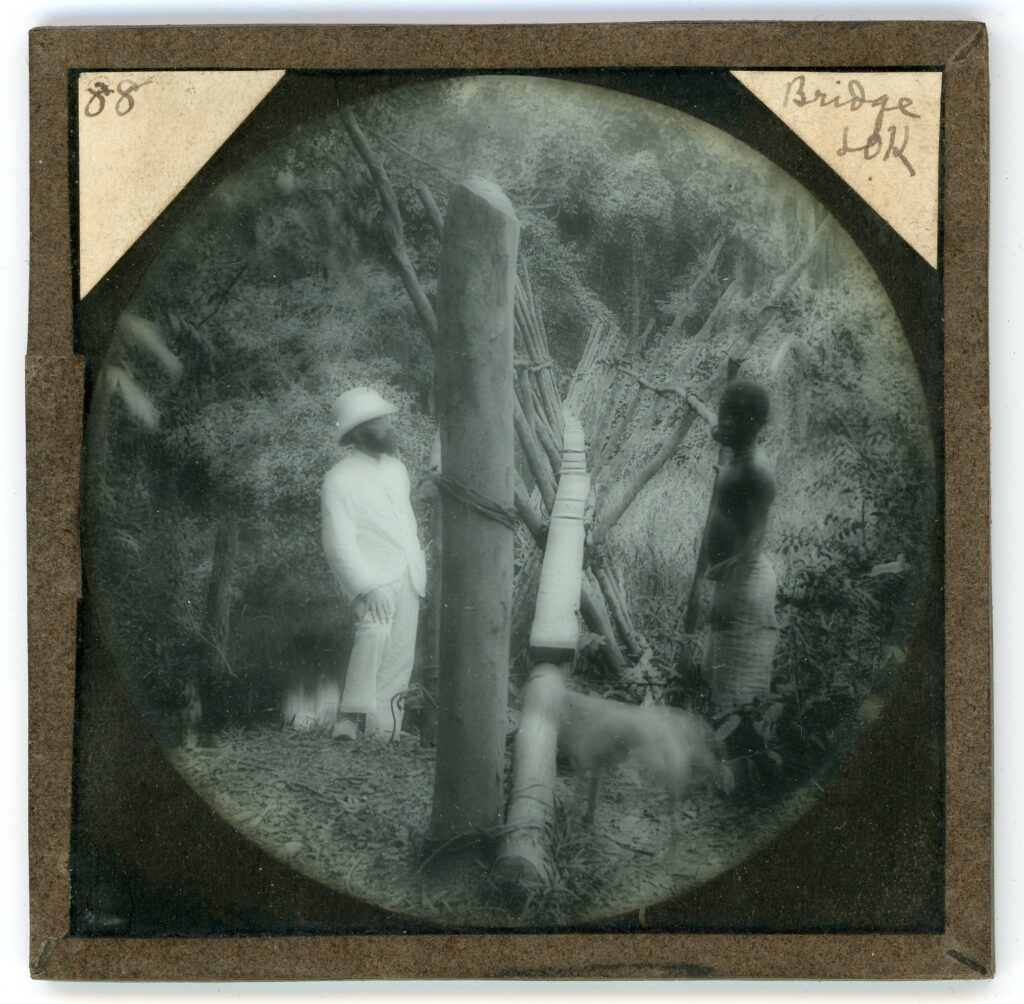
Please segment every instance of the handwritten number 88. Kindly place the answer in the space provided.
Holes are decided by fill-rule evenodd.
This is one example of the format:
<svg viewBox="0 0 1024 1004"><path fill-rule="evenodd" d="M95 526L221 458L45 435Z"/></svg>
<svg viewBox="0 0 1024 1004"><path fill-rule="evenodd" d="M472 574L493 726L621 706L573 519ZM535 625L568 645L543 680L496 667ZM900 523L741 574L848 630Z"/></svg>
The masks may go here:
<svg viewBox="0 0 1024 1004"><path fill-rule="evenodd" d="M153 82L149 80L138 83L126 79L117 84L116 91L102 81L98 81L86 90L90 96L84 108L84 114L88 117L95 117L101 114L106 106L107 98L112 96L116 93L118 97L114 107L116 114L122 117L132 111L135 105L134 93L147 84Z"/></svg>

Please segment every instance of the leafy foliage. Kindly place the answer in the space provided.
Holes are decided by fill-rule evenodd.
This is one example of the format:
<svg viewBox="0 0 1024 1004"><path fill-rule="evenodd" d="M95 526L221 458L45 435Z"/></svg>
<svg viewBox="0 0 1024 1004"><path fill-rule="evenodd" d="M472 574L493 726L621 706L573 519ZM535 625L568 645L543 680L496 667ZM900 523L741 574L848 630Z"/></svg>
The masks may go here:
<svg viewBox="0 0 1024 1004"><path fill-rule="evenodd" d="M215 534L225 519L237 523L240 548L228 574L231 613L226 663L234 678L229 698L241 718L272 709L286 681L338 671L346 642L344 621L318 546L318 483L337 455L328 426L329 403L346 386L370 384L400 405L403 455L415 478L425 471L431 438L432 357L386 246L375 188L337 116L302 126L220 186L167 243L131 303L118 353L106 360L116 386L98 505L103 562L96 575L110 593L139 687L159 708L174 707L197 646L205 643ZM598 89L524 77L494 76L414 85L360 103L357 116L385 162L398 196L410 258L429 297L436 283L439 241L417 187L426 184L443 213L453 182L471 173L493 179L512 197L522 224L521 240L563 391L593 323L606 322L625 334L653 319L653 334L637 366L652 376L667 376L703 330L710 335L693 353L687 379L695 387L719 365L725 346L749 325L781 271L800 254L824 217L820 205L770 163L710 127L652 104ZM779 577L783 627L777 659L774 736L801 727L830 747L844 722L884 687L903 648L930 547L934 470L922 396L900 329L875 277L850 240L835 228L779 304L778 317L744 362L744 372L769 384L774 409L765 444L776 465L779 490L768 543ZM609 541L633 618L652 649L642 686L655 689L669 673L681 644L701 648L702 638L680 638L680 606L689 590L711 485L715 446L699 429L639 497ZM621 456L611 465L602 505L656 452L677 412L639 407ZM871 567L903 553L908 571L868 578ZM532 544L519 535L516 566L533 575ZM426 505L419 503L422 536L432 552ZM718 242L722 244L707 279L694 288ZM665 344L665 333L681 311L677 342ZM713 314L730 287L734 300Z"/></svg>

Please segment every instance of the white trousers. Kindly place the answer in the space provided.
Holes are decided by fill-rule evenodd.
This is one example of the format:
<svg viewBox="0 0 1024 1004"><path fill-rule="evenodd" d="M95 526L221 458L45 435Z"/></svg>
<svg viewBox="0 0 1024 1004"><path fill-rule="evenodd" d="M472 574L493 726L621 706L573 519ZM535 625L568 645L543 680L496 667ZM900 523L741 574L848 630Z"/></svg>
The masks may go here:
<svg viewBox="0 0 1024 1004"><path fill-rule="evenodd" d="M395 596L395 613L389 622L374 623L367 614L356 618L354 641L348 663L340 709L341 713L366 715L366 731L397 735L401 729L403 712L391 702L393 697L408 687L414 661L419 609L419 598L406 571L402 577L389 585Z"/></svg>

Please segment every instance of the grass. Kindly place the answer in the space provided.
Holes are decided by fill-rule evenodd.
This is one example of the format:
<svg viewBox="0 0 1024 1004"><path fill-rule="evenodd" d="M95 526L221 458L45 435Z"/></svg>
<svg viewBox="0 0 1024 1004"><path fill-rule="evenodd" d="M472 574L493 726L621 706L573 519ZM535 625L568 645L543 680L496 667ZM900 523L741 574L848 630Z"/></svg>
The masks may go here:
<svg viewBox="0 0 1024 1004"><path fill-rule="evenodd" d="M568 929L631 913L692 888L747 856L795 818L808 802L806 793L753 809L702 796L686 806L682 842L674 849L659 797L651 792L635 767L627 762L604 786L593 826L581 823L582 795L573 776L559 776L550 841L555 863L555 879L549 888L511 891L489 871L486 861L463 856L457 869L422 867L432 791L434 753L410 739L394 744L332 742L326 735L268 727L251 727L223 732L212 747L174 751L171 759L192 785L232 824L266 851L322 883L405 916L458 928Z"/></svg>

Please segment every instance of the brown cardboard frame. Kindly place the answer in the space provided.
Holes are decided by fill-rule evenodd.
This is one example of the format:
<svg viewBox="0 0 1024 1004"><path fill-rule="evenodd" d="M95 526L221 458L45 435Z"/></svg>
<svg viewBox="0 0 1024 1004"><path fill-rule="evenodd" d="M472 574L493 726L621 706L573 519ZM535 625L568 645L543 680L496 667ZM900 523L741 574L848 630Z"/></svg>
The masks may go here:
<svg viewBox="0 0 1024 1004"><path fill-rule="evenodd" d="M988 95L986 28L972 22L709 22L569 25L45 28L31 34L31 241L29 342L26 363L28 488L31 969L34 976L53 979L594 978L978 978L993 974L992 931L991 731L987 311ZM81 566L78 540L79 478L85 367L72 345L73 290L69 187L68 71L80 67L129 68L220 68L721 67L940 67L945 71L944 252L945 632L945 927L941 933L668 934L651 932L556 934L390 934L215 938L68 937L72 753Z"/></svg>

